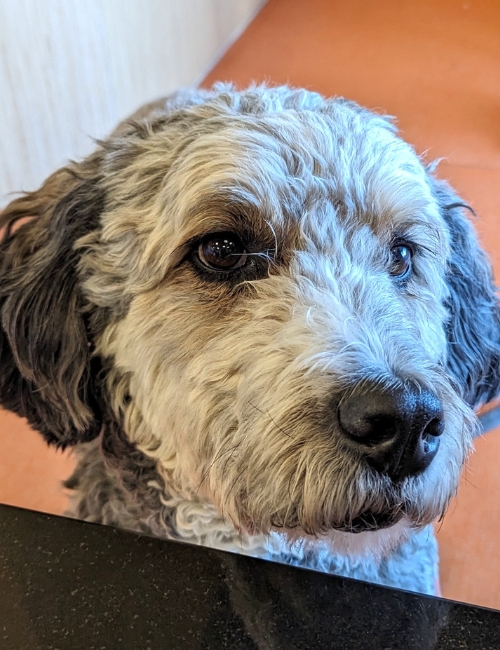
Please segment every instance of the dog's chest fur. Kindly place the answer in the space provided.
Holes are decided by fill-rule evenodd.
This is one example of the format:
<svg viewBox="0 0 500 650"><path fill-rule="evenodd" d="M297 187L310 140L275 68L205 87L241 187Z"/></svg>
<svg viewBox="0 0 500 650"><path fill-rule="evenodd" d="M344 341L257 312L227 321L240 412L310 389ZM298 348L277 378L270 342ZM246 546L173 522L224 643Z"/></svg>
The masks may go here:
<svg viewBox="0 0 500 650"><path fill-rule="evenodd" d="M370 556L350 557L333 553L326 543L319 541L308 543L301 541L292 544L278 532L249 536L240 534L231 523L225 521L212 505L202 501L185 500L169 496L165 491L164 483L151 461L132 447L119 435L114 434L112 443L101 438L75 448L78 461L75 471L65 484L71 491L71 506L66 514L81 520L98 523L166 539L185 542L333 574L436 596L438 580L438 554L437 543L431 525L415 534L387 557L377 560ZM127 454L121 458L115 455L110 459L110 445L116 455L118 443Z"/></svg>

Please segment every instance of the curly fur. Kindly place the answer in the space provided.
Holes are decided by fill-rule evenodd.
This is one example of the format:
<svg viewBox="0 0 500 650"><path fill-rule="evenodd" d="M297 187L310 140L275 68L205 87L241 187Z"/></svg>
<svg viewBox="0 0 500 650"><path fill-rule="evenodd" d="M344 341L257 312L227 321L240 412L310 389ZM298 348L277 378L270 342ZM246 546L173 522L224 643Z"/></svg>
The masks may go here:
<svg viewBox="0 0 500 650"><path fill-rule="evenodd" d="M80 464L67 485L74 490L73 513L81 518L429 592L436 576L436 546L428 525L446 512L478 425L472 409L499 393L499 312L490 267L465 216L466 205L428 170L389 120L342 99L327 99L302 89L254 87L241 92L220 85L209 91L184 91L145 108L101 143L92 157L56 172L38 191L13 200L0 219L5 230L0 251L1 353L0 403L27 418L50 442L62 447L75 444ZM437 456L424 473L396 482L370 468L341 435L335 413L337 403L362 383L432 390L444 406L444 431ZM251 254L244 271L223 277L201 270L192 256L197 244L207 233L237 231ZM415 245L413 277L403 287L388 274L390 244L403 237ZM402 515L390 528L356 534L339 530L365 511L382 513L388 510Z"/></svg>

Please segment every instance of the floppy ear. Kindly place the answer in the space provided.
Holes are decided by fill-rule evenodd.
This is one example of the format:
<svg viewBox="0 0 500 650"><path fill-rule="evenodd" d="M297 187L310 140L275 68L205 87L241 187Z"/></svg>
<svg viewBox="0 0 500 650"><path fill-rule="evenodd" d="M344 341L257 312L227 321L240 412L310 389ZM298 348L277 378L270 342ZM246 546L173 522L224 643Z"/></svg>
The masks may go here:
<svg viewBox="0 0 500 650"><path fill-rule="evenodd" d="M500 311L490 263L479 245L474 229L465 215L466 210L473 212L459 196L445 183L429 177L434 195L439 203L441 213L449 228L451 243L451 251L447 279L450 292L448 302L450 317L448 325L448 369L457 380L462 389L464 398L471 406L476 407L496 397L500 392Z"/></svg>
<svg viewBox="0 0 500 650"><path fill-rule="evenodd" d="M65 168L52 175L38 191L27 194L13 201L0 216L1 241L0 246L0 403L6 408L26 417L31 425L42 433L47 441L63 448L96 437L100 429L100 418L95 386L96 368L92 368L91 351L78 283L77 266L79 256L74 247L76 240L96 228L103 201L103 194L98 188L99 157L95 154L82 163Z"/></svg>

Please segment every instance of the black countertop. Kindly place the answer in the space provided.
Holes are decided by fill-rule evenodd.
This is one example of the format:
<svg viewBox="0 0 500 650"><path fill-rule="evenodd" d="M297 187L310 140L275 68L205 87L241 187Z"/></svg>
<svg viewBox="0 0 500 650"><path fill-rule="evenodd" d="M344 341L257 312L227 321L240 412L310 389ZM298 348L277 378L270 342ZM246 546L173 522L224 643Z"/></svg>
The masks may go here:
<svg viewBox="0 0 500 650"><path fill-rule="evenodd" d="M0 505L0 650L157 649L208 650L295 649L378 649L500 650L500 612L454 603L221 552L137 535L127 532Z"/></svg>

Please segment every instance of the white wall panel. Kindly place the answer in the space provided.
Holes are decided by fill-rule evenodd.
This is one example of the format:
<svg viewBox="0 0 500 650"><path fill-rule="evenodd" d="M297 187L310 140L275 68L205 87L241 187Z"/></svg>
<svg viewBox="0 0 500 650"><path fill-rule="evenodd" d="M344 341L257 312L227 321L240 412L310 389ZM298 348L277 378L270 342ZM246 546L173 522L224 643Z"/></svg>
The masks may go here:
<svg viewBox="0 0 500 650"><path fill-rule="evenodd" d="M92 149L92 137L102 137L139 105L182 86L196 84L212 66L225 49L244 28L262 5L263 0L0 0L0 207L8 201L10 192L36 189L47 175L71 158L81 158Z"/></svg>

